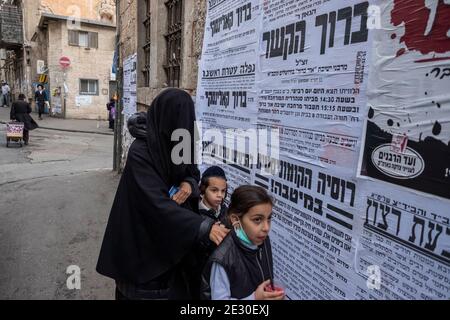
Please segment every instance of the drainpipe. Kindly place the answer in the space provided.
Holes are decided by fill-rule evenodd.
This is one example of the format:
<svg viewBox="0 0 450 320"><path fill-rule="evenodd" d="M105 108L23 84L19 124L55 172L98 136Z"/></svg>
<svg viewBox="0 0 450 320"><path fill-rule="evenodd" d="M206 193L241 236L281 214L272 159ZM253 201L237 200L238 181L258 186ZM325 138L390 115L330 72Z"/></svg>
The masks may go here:
<svg viewBox="0 0 450 320"><path fill-rule="evenodd" d="M116 67L117 73L116 77L117 81L117 87L118 99L116 103L116 118L114 132L114 149L113 170L120 173L121 169L120 165L122 156L122 111L123 107L122 103L123 87L123 74L121 64L122 57L121 56L121 48L120 44L121 38L121 26L120 7L121 0L118 0L116 7L116 46L117 54Z"/></svg>

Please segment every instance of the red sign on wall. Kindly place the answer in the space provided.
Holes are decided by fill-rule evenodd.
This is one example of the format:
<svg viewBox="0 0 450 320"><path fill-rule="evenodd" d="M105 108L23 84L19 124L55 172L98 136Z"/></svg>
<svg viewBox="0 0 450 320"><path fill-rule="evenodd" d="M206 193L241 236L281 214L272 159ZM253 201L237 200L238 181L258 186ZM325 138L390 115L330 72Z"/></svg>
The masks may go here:
<svg viewBox="0 0 450 320"><path fill-rule="evenodd" d="M68 68L70 66L71 62L69 58L64 56L60 58L59 63L60 64L62 68Z"/></svg>

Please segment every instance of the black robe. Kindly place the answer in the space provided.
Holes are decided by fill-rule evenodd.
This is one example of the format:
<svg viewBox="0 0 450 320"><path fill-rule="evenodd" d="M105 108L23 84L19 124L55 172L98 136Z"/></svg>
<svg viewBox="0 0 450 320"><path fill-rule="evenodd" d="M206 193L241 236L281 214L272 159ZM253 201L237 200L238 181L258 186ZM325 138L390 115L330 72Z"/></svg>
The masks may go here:
<svg viewBox="0 0 450 320"><path fill-rule="evenodd" d="M38 89L35 93L35 100L38 107L41 113L43 113L45 109L45 102L49 100L48 99L46 91L44 89L41 93Z"/></svg>
<svg viewBox="0 0 450 320"><path fill-rule="evenodd" d="M171 148L174 144L170 140L172 132L178 128L184 128L193 134L195 117L194 107L191 97L183 91L176 89L168 89L155 99L149 111L147 123L148 139L136 139L129 150L126 166L120 181L107 226L97 266L99 273L119 281L125 281L136 285L144 284L179 268L183 260L191 254L194 247L200 245L209 246L209 232L214 222L192 211L178 205L170 199L168 193L172 185L177 185L188 178L198 182L199 173L195 164L174 165L170 158Z"/></svg>
<svg viewBox="0 0 450 320"><path fill-rule="evenodd" d="M24 123L24 127L25 129L30 131L35 129L38 128L38 125L31 116L30 114L32 111L30 105L26 102L22 100L20 100L13 103L12 106L10 113L10 119L13 120L19 121Z"/></svg>

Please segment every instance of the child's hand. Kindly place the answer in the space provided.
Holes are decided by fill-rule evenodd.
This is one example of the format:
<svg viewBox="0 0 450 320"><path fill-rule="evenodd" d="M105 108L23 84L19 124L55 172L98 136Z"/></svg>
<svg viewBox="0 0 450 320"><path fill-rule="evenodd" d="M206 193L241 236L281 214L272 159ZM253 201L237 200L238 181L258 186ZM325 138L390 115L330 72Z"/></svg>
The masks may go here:
<svg viewBox="0 0 450 320"><path fill-rule="evenodd" d="M189 197L192 193L192 189L190 184L187 182L182 182L180 185L180 189L172 198L178 205L182 205Z"/></svg>
<svg viewBox="0 0 450 320"><path fill-rule="evenodd" d="M209 236L210 240L216 244L217 246L220 244L230 231L230 230L226 228L222 225L216 223L212 226L211 231Z"/></svg>
<svg viewBox="0 0 450 320"><path fill-rule="evenodd" d="M265 287L269 285L270 285L270 280L268 280L259 285L254 294L255 298L255 300L284 300L285 296L285 292L284 291L280 291L270 292L265 291Z"/></svg>

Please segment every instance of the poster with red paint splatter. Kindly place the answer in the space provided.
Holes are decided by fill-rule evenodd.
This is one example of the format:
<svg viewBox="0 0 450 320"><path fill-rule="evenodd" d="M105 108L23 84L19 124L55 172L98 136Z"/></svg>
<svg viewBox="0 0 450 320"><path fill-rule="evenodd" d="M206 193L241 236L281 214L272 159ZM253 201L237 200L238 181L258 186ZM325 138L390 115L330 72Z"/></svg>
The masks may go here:
<svg viewBox="0 0 450 320"><path fill-rule="evenodd" d="M373 178L444 198L450 199L450 11L450 0L394 0L383 1L379 9L381 17L379 27L374 33L373 53L368 86L368 117L363 138L364 142L359 167L360 176Z"/></svg>
<svg viewBox="0 0 450 320"><path fill-rule="evenodd" d="M434 142L446 147L450 139L448 123L449 100L445 88L449 77L446 41L435 44L433 38L442 39L442 19L444 1L431 2L384 0L252 0L252 19L245 24L232 25L230 17L244 6L238 1L218 0L209 2L203 53L200 65L197 104L198 118L204 129L216 128L227 129L244 128L279 129L278 137L241 151L219 134L215 137L213 132L203 135L201 154L205 167L214 164L223 167L227 175L229 195L238 186L251 183L267 190L275 199L270 235L274 265L274 278L284 284L287 299L449 299L450 249L450 231L448 201L429 194L418 195L409 189L398 186L403 179L391 180L396 184L387 184L389 176L375 168L359 162L362 144L365 139L369 161L375 151L384 156L386 144L394 163L400 157L406 169L421 173L414 165L420 155L428 169L449 158ZM233 94L228 97L227 90L244 91L258 93L245 107L232 105ZM424 180L428 183L426 192L433 193L436 184L445 184L445 180L434 179L433 174L424 171ZM360 163L364 175L380 179L357 179L355 167ZM230 114L254 120L249 122L227 118ZM242 74L249 62L255 74ZM417 38L417 30L433 37ZM415 144L426 141L425 152ZM428 13L424 24L422 12ZM219 59L222 49L227 55ZM366 90L370 75L370 92ZM366 134L362 133L367 119ZM429 153L431 161L424 156Z"/></svg>

